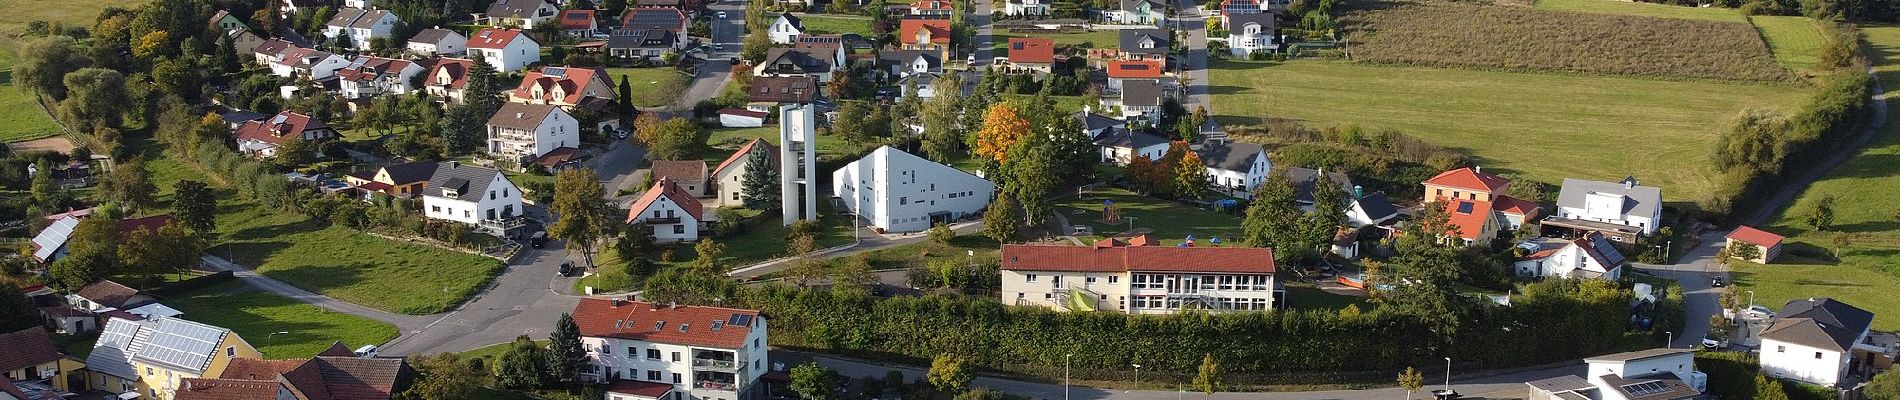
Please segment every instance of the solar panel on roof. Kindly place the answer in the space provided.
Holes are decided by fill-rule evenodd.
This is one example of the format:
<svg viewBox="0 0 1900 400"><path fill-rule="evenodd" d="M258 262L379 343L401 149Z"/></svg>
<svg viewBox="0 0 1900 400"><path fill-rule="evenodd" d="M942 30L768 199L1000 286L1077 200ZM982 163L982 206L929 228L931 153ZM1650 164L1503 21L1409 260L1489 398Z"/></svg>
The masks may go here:
<svg viewBox="0 0 1900 400"><path fill-rule="evenodd" d="M753 315L747 314L734 314L731 318L735 321L730 324L733 325L748 326L748 327L752 326Z"/></svg>
<svg viewBox="0 0 1900 400"><path fill-rule="evenodd" d="M1649 381L1641 383L1624 385L1624 390L1634 395L1643 396L1667 391L1667 386L1659 381Z"/></svg>
<svg viewBox="0 0 1900 400"><path fill-rule="evenodd" d="M561 67L544 67L542 71L544 76L561 77L565 77L565 68Z"/></svg>
<svg viewBox="0 0 1900 400"><path fill-rule="evenodd" d="M282 115L276 115L271 121L272 124L280 124L286 122L288 116Z"/></svg>

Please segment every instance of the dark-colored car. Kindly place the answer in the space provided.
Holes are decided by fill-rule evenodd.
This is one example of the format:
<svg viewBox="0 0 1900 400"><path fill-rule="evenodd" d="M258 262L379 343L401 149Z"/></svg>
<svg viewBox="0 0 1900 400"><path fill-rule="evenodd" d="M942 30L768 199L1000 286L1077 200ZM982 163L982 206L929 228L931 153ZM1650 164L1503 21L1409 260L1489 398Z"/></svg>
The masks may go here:
<svg viewBox="0 0 1900 400"><path fill-rule="evenodd" d="M559 268L559 272L561 276L572 276L579 272L575 270L578 269L573 265L571 261L564 261Z"/></svg>
<svg viewBox="0 0 1900 400"><path fill-rule="evenodd" d="M1725 278L1717 276L1713 278L1711 283L1712 287L1723 287L1727 286Z"/></svg>
<svg viewBox="0 0 1900 400"><path fill-rule="evenodd" d="M543 248L548 240L547 233L546 231L537 231L530 235L529 242L530 246L534 248Z"/></svg>

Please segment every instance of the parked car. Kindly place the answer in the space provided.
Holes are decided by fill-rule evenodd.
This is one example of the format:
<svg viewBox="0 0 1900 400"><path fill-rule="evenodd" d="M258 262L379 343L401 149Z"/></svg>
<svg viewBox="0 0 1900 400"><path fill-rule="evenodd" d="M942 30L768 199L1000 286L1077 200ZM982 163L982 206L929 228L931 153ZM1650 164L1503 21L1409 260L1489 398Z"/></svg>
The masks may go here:
<svg viewBox="0 0 1900 400"><path fill-rule="evenodd" d="M1702 341L1703 348L1712 349L1718 349L1725 348L1727 344L1727 339L1714 336L1706 336Z"/></svg>
<svg viewBox="0 0 1900 400"><path fill-rule="evenodd" d="M547 231L537 231L530 235L529 243L532 248L543 248L548 240Z"/></svg>
<svg viewBox="0 0 1900 400"><path fill-rule="evenodd" d="M713 43L712 47L714 51L723 51L723 44L721 43Z"/></svg>
<svg viewBox="0 0 1900 400"><path fill-rule="evenodd" d="M576 268L571 261L564 261L560 266L559 272L561 276L572 276L577 273Z"/></svg>
<svg viewBox="0 0 1900 400"><path fill-rule="evenodd" d="M727 13L724 11L720 11L715 13L716 18L721 19L723 19L722 20L727 18Z"/></svg>
<svg viewBox="0 0 1900 400"><path fill-rule="evenodd" d="M1717 276L1712 278L1712 282L1711 283L1712 287L1723 287L1727 286L1727 284L1724 277Z"/></svg>
<svg viewBox="0 0 1900 400"><path fill-rule="evenodd" d="M1746 316L1753 319L1766 319L1774 317L1775 313L1765 307L1757 305L1751 305L1743 311Z"/></svg>

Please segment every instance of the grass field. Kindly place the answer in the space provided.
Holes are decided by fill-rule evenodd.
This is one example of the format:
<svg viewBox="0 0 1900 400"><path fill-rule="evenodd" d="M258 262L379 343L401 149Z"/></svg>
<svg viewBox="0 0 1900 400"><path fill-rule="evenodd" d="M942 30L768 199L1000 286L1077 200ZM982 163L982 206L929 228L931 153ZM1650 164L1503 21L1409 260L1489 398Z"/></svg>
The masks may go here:
<svg viewBox="0 0 1900 400"><path fill-rule="evenodd" d="M1119 31L1105 29L1089 32L1065 33L1009 33L1000 30L994 32L992 36L993 46L996 50L995 56L1006 56L1006 48L1009 38L1032 37L1053 38L1058 47L1069 46L1081 48L1110 48L1119 46Z"/></svg>
<svg viewBox="0 0 1900 400"><path fill-rule="evenodd" d="M0 142L12 142L42 138L59 134L59 127L38 105L34 95L10 84L0 85L0 109L10 110L5 113L0 113Z"/></svg>
<svg viewBox="0 0 1900 400"><path fill-rule="evenodd" d="M807 34L834 34L855 33L869 38L872 32L871 20L867 17L809 14L798 15Z"/></svg>
<svg viewBox="0 0 1900 400"><path fill-rule="evenodd" d="M1216 62L1209 74L1214 112L1226 124L1255 124L1268 117L1301 119L1316 127L1356 124L1369 129L1392 128L1436 144L1467 151L1486 167L1521 174L1534 180L1556 184L1566 177L1608 180L1630 175L1665 188L1664 199L1674 202L1693 201L1713 188L1707 167L1710 142L1742 110L1753 108L1792 110L1804 103L1811 89L1793 86L1673 81L1565 74L1514 73L1438 68L1385 66L1333 61L1299 61L1267 64ZM1626 149L1638 142L1643 151L1581 151L1577 149Z"/></svg>
<svg viewBox="0 0 1900 400"><path fill-rule="evenodd" d="M633 98L628 101L637 107L654 107L668 105L684 92L690 83L691 76L671 68L658 67L660 68L612 68L606 69L618 86L620 80L629 80L633 91Z"/></svg>
<svg viewBox="0 0 1900 400"><path fill-rule="evenodd" d="M186 319L231 329L260 351L267 360L312 357L338 340L353 349L366 344L380 344L398 336L397 328L388 324L352 315L334 312L278 295L255 290L239 282L228 282L165 298L165 304L183 311Z"/></svg>
<svg viewBox="0 0 1900 400"><path fill-rule="evenodd" d="M100 11L107 7L133 8L144 3L148 0L49 1L34 1L22 0L0 2L0 70L9 70L20 46L24 43L22 36L29 22L36 21L59 22L65 24L75 24L90 28Z"/></svg>
<svg viewBox="0 0 1900 400"><path fill-rule="evenodd" d="M776 146L779 142L779 129L776 123L768 123L764 126L755 128L739 128L707 127L711 132L708 144L716 148L701 157L713 164L722 161L741 146L754 139L762 139ZM822 156L841 156L854 152L850 145L834 136L820 134L817 139L817 153Z"/></svg>
<svg viewBox="0 0 1900 400"><path fill-rule="evenodd" d="M1630 15L1664 18L1689 19L1731 22L1746 22L1745 16L1734 9L1717 7L1703 8L1638 2L1609 0L1537 0L1535 5L1536 9L1596 13Z"/></svg>
<svg viewBox="0 0 1900 400"><path fill-rule="evenodd" d="M1752 16L1750 20L1766 41L1777 62L1790 69L1799 71L1813 68L1818 61L1816 56L1819 50L1827 41L1816 21L1810 18L1797 16Z"/></svg>
<svg viewBox="0 0 1900 400"><path fill-rule="evenodd" d="M1133 218L1133 227L1152 229L1151 236L1169 245L1182 242L1190 234L1203 244L1208 240L1217 237L1230 243L1242 234L1241 220L1239 216L1208 211L1175 202L1140 195L1121 189L1090 190L1087 199L1069 198L1057 202L1057 211L1063 214L1071 224L1092 226L1097 237L1105 237L1128 230L1129 218ZM1111 201L1118 206L1123 220L1120 224L1111 225L1101 222L1104 201Z"/></svg>
<svg viewBox="0 0 1900 400"><path fill-rule="evenodd" d="M720 265L730 270L772 259L787 256L787 228L780 223L779 213L769 213L749 221L740 232L710 239L725 246L726 250L720 259ZM584 286L593 286L606 293L633 289L641 282L625 272L626 263L606 248L596 260L598 267L596 275L575 281L574 287L577 292ZM854 239L850 219L834 214L828 201L819 201L819 212L823 226L816 241L816 248L821 249L852 243ZM661 262L659 255L663 250L655 250L647 257L657 262L660 269L688 267L698 256L692 243L674 244L670 251L670 262Z"/></svg>
<svg viewBox="0 0 1900 400"><path fill-rule="evenodd" d="M1900 125L1890 120L1884 131L1859 154L1847 161L1803 192L1794 204L1776 217L1767 229L1789 237L1788 251L1822 254L1806 257L1787 257L1767 266L1748 263L1733 263L1737 286L1744 290L1755 290L1758 303L1775 308L1792 299L1819 296L1833 297L1880 315L1900 314L1900 296L1893 296L1894 288L1900 288L1900 217L1900 200L1888 195L1900 190ZM1862 29L1871 56L1877 63L1876 73L1885 83L1900 82L1900 26L1867 26ZM1834 232L1814 232L1803 220L1813 205L1824 195L1836 198ZM1833 240L1839 232L1852 235L1836 261L1824 254L1834 249ZM1875 330L1900 330L1900 319L1877 319Z"/></svg>

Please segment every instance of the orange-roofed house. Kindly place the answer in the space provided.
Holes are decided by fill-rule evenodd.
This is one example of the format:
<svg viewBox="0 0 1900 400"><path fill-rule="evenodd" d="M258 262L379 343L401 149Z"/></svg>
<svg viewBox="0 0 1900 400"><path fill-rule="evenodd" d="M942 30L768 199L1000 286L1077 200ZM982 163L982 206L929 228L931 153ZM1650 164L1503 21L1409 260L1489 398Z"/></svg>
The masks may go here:
<svg viewBox="0 0 1900 400"><path fill-rule="evenodd" d="M954 4L949 0L920 0L912 3L909 12L910 15L924 18L941 19L949 19L954 12Z"/></svg>
<svg viewBox="0 0 1900 400"><path fill-rule="evenodd" d="M616 95L615 88L610 76L603 70L596 68L566 67L543 67L539 70L526 73L515 90L508 93L509 101L532 104L549 104L570 108L581 103L583 98L592 97L614 99Z"/></svg>
<svg viewBox="0 0 1900 400"><path fill-rule="evenodd" d="M652 228L655 241L660 243L697 241L700 237L701 223L704 217L703 206L696 197L670 178L662 177L657 180L654 185L639 198L630 205L628 217L625 222L629 224L642 223Z"/></svg>
<svg viewBox="0 0 1900 400"><path fill-rule="evenodd" d="M1210 244L1162 246L1152 237L1142 235L1127 240L1105 239L1088 246L1044 245L1003 245L1001 257L1001 301L1006 304L1039 306L1072 311L1113 311L1134 314L1167 314L1196 309L1214 312L1266 310L1274 309L1285 300L1284 291L1275 280L1276 270L1272 248L1222 247Z"/></svg>
<svg viewBox="0 0 1900 400"><path fill-rule="evenodd" d="M1483 172L1481 167L1466 167L1443 172L1423 182L1426 203L1461 200L1485 203L1484 207L1492 211L1493 222L1499 230L1518 230L1528 221L1535 221L1541 212L1541 205L1531 201L1516 198L1506 195L1511 181L1501 176ZM1489 235L1481 242L1489 242Z"/></svg>
<svg viewBox="0 0 1900 400"><path fill-rule="evenodd" d="M1739 245L1757 247L1757 257L1743 260L1766 264L1771 262L1781 254L1782 243L1785 239L1783 236L1748 226L1739 226L1726 237L1725 246L1732 249Z"/></svg>
<svg viewBox="0 0 1900 400"><path fill-rule="evenodd" d="M292 111L282 111L272 117L261 120L248 121L238 126L233 133L240 152L249 155L262 158L274 157L278 147L294 140L317 142L330 140L340 137L336 131L315 118Z"/></svg>
<svg viewBox="0 0 1900 400"><path fill-rule="evenodd" d="M926 50L938 52L940 59L951 59L951 25L949 19L905 19L901 22L898 38L903 50Z"/></svg>
<svg viewBox="0 0 1900 400"><path fill-rule="evenodd" d="M518 29L484 28L468 38L466 45L469 59L480 58L501 73L515 72L540 61L540 45L525 32Z"/></svg>
<svg viewBox="0 0 1900 400"><path fill-rule="evenodd" d="M1054 42L1052 38L1009 38L1007 54L1011 70L1016 72L1031 71L1047 74L1052 71L1054 60Z"/></svg>
<svg viewBox="0 0 1900 400"><path fill-rule="evenodd" d="M1125 87L1125 82L1131 80L1139 80L1154 81L1167 75L1163 61L1143 60L1110 60L1105 67L1108 78L1107 85L1109 93L1120 93Z"/></svg>
<svg viewBox="0 0 1900 400"><path fill-rule="evenodd" d="M1488 244L1495 238L1499 229L1498 220L1494 214L1493 203L1487 201L1464 199L1448 199L1441 201L1445 212L1449 217L1450 231L1446 235L1462 239L1462 245L1483 245Z"/></svg>
<svg viewBox="0 0 1900 400"><path fill-rule="evenodd" d="M761 398L764 393L758 381L771 367L767 352L767 320L756 310L641 302L616 299L581 299L571 314L578 327L588 365L580 368L583 379L611 384L609 398L650 400L673 399L730 399ZM691 393L690 397L669 395L669 393Z"/></svg>

